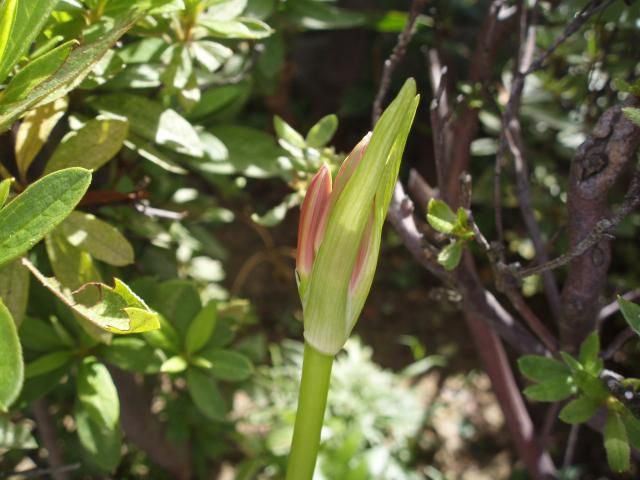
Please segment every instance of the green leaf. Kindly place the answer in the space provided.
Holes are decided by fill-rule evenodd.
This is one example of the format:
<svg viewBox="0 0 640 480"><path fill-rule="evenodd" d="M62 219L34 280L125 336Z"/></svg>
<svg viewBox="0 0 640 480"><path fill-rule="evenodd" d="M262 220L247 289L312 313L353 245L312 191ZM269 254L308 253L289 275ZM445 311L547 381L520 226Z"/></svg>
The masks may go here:
<svg viewBox="0 0 640 480"><path fill-rule="evenodd" d="M209 7L207 11L208 16L217 20L231 20L241 15L247 6L247 0L205 0L204 5Z"/></svg>
<svg viewBox="0 0 640 480"><path fill-rule="evenodd" d="M184 339L190 324L193 319L198 313L202 309L202 305L198 291L193 282L177 279L164 282L158 287L157 296L153 305L175 328L179 334L180 338Z"/></svg>
<svg viewBox="0 0 640 480"><path fill-rule="evenodd" d="M55 73L62 65L69 55L73 47L77 45L77 41L71 40L60 45L30 62L17 73L4 91L1 100L3 104L9 104L17 102L26 98L37 86Z"/></svg>
<svg viewBox="0 0 640 480"><path fill-rule="evenodd" d="M93 464L102 470L109 472L113 472L120 462L122 443L119 425L111 428L94 420L89 412L84 408L82 404L76 404L74 411L74 417L80 442L87 453L87 461Z"/></svg>
<svg viewBox="0 0 640 480"><path fill-rule="evenodd" d="M602 403L585 396L581 396L573 400L563 407L559 414L559 418L563 421L570 424L577 424L586 422L594 415Z"/></svg>
<svg viewBox="0 0 640 480"><path fill-rule="evenodd" d="M630 466L630 450L625 426L620 415L616 412L610 410L608 414L604 429L604 443L607 455L608 464L611 469L617 473L621 473L629 470Z"/></svg>
<svg viewBox="0 0 640 480"><path fill-rule="evenodd" d="M0 84L4 82L12 68L26 52L44 25L58 0L5 0L0 7Z"/></svg>
<svg viewBox="0 0 640 480"><path fill-rule="evenodd" d="M160 328L159 315L151 310L119 279L114 279L115 284L113 288L101 283L95 282L85 285L74 292L64 287L54 278L47 277L40 273L32 263L23 258L23 263L31 272L37 280L73 311L103 330L113 333L124 334L139 333ZM91 288L96 289L100 295L100 301L92 305L86 305L77 301L78 295Z"/></svg>
<svg viewBox="0 0 640 480"><path fill-rule="evenodd" d="M555 377L534 385L527 387L523 392L530 400L548 402L554 402L563 400L575 393L575 386L569 377Z"/></svg>
<svg viewBox="0 0 640 480"><path fill-rule="evenodd" d="M439 264L443 266L445 270L450 271L456 268L460 261L462 255L464 243L460 241L454 241L443 248L439 254L437 258Z"/></svg>
<svg viewBox="0 0 640 480"><path fill-rule="evenodd" d="M27 422L14 423L6 416L0 414L0 449L34 449L38 447L37 443L31 432L32 425Z"/></svg>
<svg viewBox="0 0 640 480"><path fill-rule="evenodd" d="M189 355L195 353L202 349L207 343L216 326L217 314L217 302L211 300L194 318L189 325L186 335L185 343L186 351Z"/></svg>
<svg viewBox="0 0 640 480"><path fill-rule="evenodd" d="M77 387L77 397L83 408L97 425L103 425L109 429L116 429L119 421L120 411L119 399L116 388L110 375L106 367L100 363L93 357L88 357L83 360L79 367L76 379Z"/></svg>
<svg viewBox="0 0 640 480"><path fill-rule="evenodd" d="M217 20L206 15L201 15L197 21L198 25L206 29L210 35L217 38L230 39L245 39L254 40L266 38L274 32L267 24L259 20L251 18L238 18L234 20Z"/></svg>
<svg viewBox="0 0 640 480"><path fill-rule="evenodd" d="M92 257L114 266L125 266L134 262L134 254L132 246L128 241L116 228L92 215L76 211L71 213L60 225L59 229L69 243L89 253Z"/></svg>
<svg viewBox="0 0 640 480"><path fill-rule="evenodd" d="M21 265L19 259L14 261L0 268L0 298L4 301L14 320L17 327L20 327L26 312L29 293L29 275L27 270Z"/></svg>
<svg viewBox="0 0 640 480"><path fill-rule="evenodd" d="M64 366L68 364L73 357L73 352L69 350L60 350L46 354L26 364L25 369L25 379L27 379L48 373Z"/></svg>
<svg viewBox="0 0 640 480"><path fill-rule="evenodd" d="M554 359L547 357L535 355L526 355L519 358L517 363L522 374L529 379L534 381L541 382L545 381L551 378L560 378L567 379L570 374L570 370L562 363Z"/></svg>
<svg viewBox="0 0 640 480"><path fill-rule="evenodd" d="M162 356L142 338L134 336L126 336L124 337L115 337L110 345L105 345L101 346L101 356L108 362L123 370L134 373L154 374L159 372L163 361Z"/></svg>
<svg viewBox="0 0 640 480"><path fill-rule="evenodd" d="M116 155L123 145L128 133L129 126L127 121L118 119L92 119L79 129L71 132L64 137L50 158L45 169L45 174L69 167L81 167L93 170L97 170Z"/></svg>
<svg viewBox="0 0 640 480"><path fill-rule="evenodd" d="M640 420L633 415L628 409L624 408L621 413L622 419L625 426L629 442L635 449L640 449Z"/></svg>
<svg viewBox="0 0 640 480"><path fill-rule="evenodd" d="M179 373L187 369L188 363L186 359L183 356L177 355L170 358L163 362L159 370L164 373Z"/></svg>
<svg viewBox="0 0 640 480"><path fill-rule="evenodd" d="M274 124L274 128L279 138L292 145L298 148L306 148L306 143L304 139L300 133L299 133L292 127L280 117L276 115L273 120Z"/></svg>
<svg viewBox="0 0 640 480"><path fill-rule="evenodd" d="M609 395L609 393L602 380L598 377L585 371L575 371L573 374L573 378L577 387L587 396L597 401L603 402Z"/></svg>
<svg viewBox="0 0 640 480"><path fill-rule="evenodd" d="M625 116L634 123L639 126L640 126L640 109L631 107L624 107L626 108L622 108L622 110Z"/></svg>
<svg viewBox="0 0 640 480"><path fill-rule="evenodd" d="M69 168L46 176L31 185L8 205L0 211L0 265L3 265L25 253L38 242L67 216L68 216L87 190L91 181L91 171L79 168Z"/></svg>
<svg viewBox="0 0 640 480"><path fill-rule="evenodd" d="M6 178L0 182L0 209L3 207L8 197L10 192L10 188L13 181L13 178Z"/></svg>
<svg viewBox="0 0 640 480"><path fill-rule="evenodd" d="M452 233L457 223L457 217L445 202L432 198L428 204L427 220L431 227L441 233L448 234Z"/></svg>
<svg viewBox="0 0 640 480"><path fill-rule="evenodd" d="M145 139L164 146L182 154L194 157L201 157L203 153L203 148L199 137L192 125L174 110L165 108L160 104L141 96L125 93L113 93L93 98L89 103L99 111L117 115L128 119L131 132Z"/></svg>
<svg viewBox="0 0 640 480"><path fill-rule="evenodd" d="M338 126L338 117L334 114L330 114L319 120L309 131L306 137L306 142L310 147L317 148L322 148L333 138Z"/></svg>
<svg viewBox="0 0 640 480"><path fill-rule="evenodd" d="M188 389L191 397L198 410L207 417L213 420L224 421L228 409L225 401L221 394L216 381L208 375L195 368L188 368L187 375Z"/></svg>
<svg viewBox="0 0 640 480"><path fill-rule="evenodd" d="M21 121L16 134L15 146L16 162L21 179L26 179L26 175L29 167L49 137L49 136L59 120L64 116L68 106L68 101L67 97L63 97L54 101L38 107L28 112Z"/></svg>
<svg viewBox="0 0 640 480"><path fill-rule="evenodd" d="M227 47L219 43L208 40L199 40L197 41L193 41L189 46L191 52L197 61L201 64L210 72L214 72L233 55L233 51Z"/></svg>
<svg viewBox="0 0 640 480"><path fill-rule="evenodd" d="M637 335L640 335L640 306L623 298L624 297L619 296L617 300L624 318L629 325Z"/></svg>
<svg viewBox="0 0 640 480"><path fill-rule="evenodd" d="M135 15L119 21L114 28L94 42L82 46L74 50L69 56L67 60L53 76L41 83L23 100L9 104L4 104L0 98L0 133L10 128L14 121L27 111L37 106L51 102L65 95L79 85L82 81L92 70L94 66L105 54L112 45L130 28L137 22L139 16Z"/></svg>
<svg viewBox="0 0 640 480"><path fill-rule="evenodd" d="M336 7L326 2L320 2L312 0L299 0L287 5L288 19L294 24L299 25L305 28L316 30L351 28L363 25L366 22L367 18L364 14Z"/></svg>
<svg viewBox="0 0 640 480"><path fill-rule="evenodd" d="M15 324L10 313L2 301L0 299L0 411L6 411L16 399L22 387L24 376L24 367L21 347Z"/></svg>
<svg viewBox="0 0 640 480"><path fill-rule="evenodd" d="M53 350L59 350L74 346L74 341L70 338L69 334L58 324L59 329L54 328L50 322L34 317L27 317L20 327L20 339L23 346L30 351L47 353Z"/></svg>
<svg viewBox="0 0 640 480"><path fill-rule="evenodd" d="M566 352L561 351L560 354L561 357L565 363L570 369L573 373L584 370L583 369L583 367L581 363L577 360L570 354Z"/></svg>
<svg viewBox="0 0 640 480"><path fill-rule="evenodd" d="M579 358L580 363L584 366L585 371L595 376L598 376L603 367L603 363L599 356L600 348L600 341L598 332L594 331L584 340L580 347Z"/></svg>
<svg viewBox="0 0 640 480"><path fill-rule="evenodd" d="M207 368L216 379L227 381L241 381L245 380L251 376L254 370L252 362L244 355L234 351L214 348L200 352L199 357L204 359L211 365Z"/></svg>

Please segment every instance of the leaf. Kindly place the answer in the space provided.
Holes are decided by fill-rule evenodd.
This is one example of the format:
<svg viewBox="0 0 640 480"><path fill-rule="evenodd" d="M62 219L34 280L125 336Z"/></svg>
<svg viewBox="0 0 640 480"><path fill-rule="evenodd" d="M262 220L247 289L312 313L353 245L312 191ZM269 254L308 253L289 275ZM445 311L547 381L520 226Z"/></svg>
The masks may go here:
<svg viewBox="0 0 640 480"><path fill-rule="evenodd" d="M622 108L622 110L625 116L635 124L640 127L640 109L636 108L628 107L624 107L626 108Z"/></svg>
<svg viewBox="0 0 640 480"><path fill-rule="evenodd" d="M22 387L24 379L24 367L21 347L15 324L10 313L2 301L0 299L0 411L6 411L16 399Z"/></svg>
<svg viewBox="0 0 640 480"><path fill-rule="evenodd" d="M188 363L186 359L183 356L177 355L170 358L163 362L159 370L164 373L179 373L187 369Z"/></svg>
<svg viewBox="0 0 640 480"><path fill-rule="evenodd" d="M541 382L553 378L568 378L570 374L569 369L562 363L554 359L542 356L534 355L525 355L518 359L518 366L522 374L530 380Z"/></svg>
<svg viewBox="0 0 640 480"><path fill-rule="evenodd" d="M79 129L66 135L55 150L46 165L45 174L69 167L81 167L93 170L97 170L116 155L123 145L128 133L129 126L127 120L113 119L92 119Z"/></svg>
<svg viewBox="0 0 640 480"><path fill-rule="evenodd" d="M338 117L334 114L330 114L320 119L308 132L306 138L307 145L314 148L322 148L333 138L338 126Z"/></svg>
<svg viewBox="0 0 640 480"><path fill-rule="evenodd" d="M279 116L275 115L273 120L274 124L274 128L278 137L293 146L301 149L306 147L306 143L304 139L300 133L299 133Z"/></svg>
<svg viewBox="0 0 640 480"><path fill-rule="evenodd" d="M3 207L8 197L10 192L10 188L13 181L13 178L6 178L0 182L0 209Z"/></svg>
<svg viewBox="0 0 640 480"><path fill-rule="evenodd" d="M299 25L305 28L317 30L328 29L332 29L351 28L363 25L366 21L367 17L361 13L339 8L331 5L326 2L320 2L312 0L299 0L288 5L287 11L289 20L295 25Z"/></svg>
<svg viewBox="0 0 640 480"><path fill-rule="evenodd" d="M561 357L565 363L570 369L573 373L584 370L583 369L583 367L581 363L577 360L570 354L566 352L561 351L560 354Z"/></svg>
<svg viewBox="0 0 640 480"><path fill-rule="evenodd" d="M200 64L201 64L210 72L214 72L233 55L233 51L227 47L219 43L207 40L200 40L191 42L190 47L192 54Z"/></svg>
<svg viewBox="0 0 640 480"><path fill-rule="evenodd" d="M23 100L9 104L5 104L0 100L0 133L10 128L14 121L27 111L37 106L51 102L65 95L79 85L108 50L124 33L136 23L139 17L135 14L118 22L112 30L94 42L79 47L72 52L56 74L40 84ZM40 3L44 0L36 0Z"/></svg>
<svg viewBox="0 0 640 480"><path fill-rule="evenodd" d="M49 353L48 353L26 364L25 369L25 379L31 378L45 374L62 367L69 363L73 356L73 352L69 350L61 350Z"/></svg>
<svg viewBox="0 0 640 480"><path fill-rule="evenodd" d="M195 353L202 349L207 343L216 326L217 314L217 302L210 300L205 306L194 318L189 325L186 335L185 343L186 351L189 355Z"/></svg>
<svg viewBox="0 0 640 480"><path fill-rule="evenodd" d="M624 318L629 325L637 335L640 335L640 306L623 298L624 297L619 296L617 300Z"/></svg>
<svg viewBox="0 0 640 480"><path fill-rule="evenodd" d="M160 104L143 97L126 93L113 93L93 98L89 103L99 111L114 114L128 119L131 132L145 139L167 147L179 153L194 157L201 157L203 153L203 148L197 133L191 124L174 110L165 108Z"/></svg>
<svg viewBox="0 0 640 480"><path fill-rule="evenodd" d="M244 355L234 351L214 348L203 351L198 356L208 361L210 365L208 369L213 376L220 380L235 382L245 380L251 376L254 370L252 362Z"/></svg>
<svg viewBox="0 0 640 480"><path fill-rule="evenodd" d="M32 424L28 422L24 422L17 423L11 422L8 416L0 415L0 449L34 449L38 447L37 443L31 432Z"/></svg>
<svg viewBox="0 0 640 480"><path fill-rule="evenodd" d="M563 407L559 414L559 418L563 421L570 424L577 424L586 422L593 416L601 405L601 402L596 401L593 399L585 396L581 396L573 400Z"/></svg>
<svg viewBox="0 0 640 480"><path fill-rule="evenodd" d="M4 82L12 68L27 50L44 25L58 0L5 0L0 7L0 84Z"/></svg>
<svg viewBox="0 0 640 480"><path fill-rule="evenodd" d="M162 356L142 338L134 336L125 336L123 337L115 337L110 345L105 345L101 346L101 356L108 362L123 370L134 373L154 374L159 372L162 362Z"/></svg>
<svg viewBox="0 0 640 480"><path fill-rule="evenodd" d="M187 375L188 389L191 397L198 410L210 419L220 421L224 420L228 409L226 403L221 394L216 381L196 368L188 368Z"/></svg>
<svg viewBox="0 0 640 480"><path fill-rule="evenodd" d="M597 401L604 402L609 395L609 393L603 382L600 378L585 371L575 371L573 374L573 378L577 387L587 396Z"/></svg>
<svg viewBox="0 0 640 480"><path fill-rule="evenodd" d="M255 40L265 38L271 35L275 31L269 25L259 20L251 18L238 18L234 20L217 20L206 15L201 15L197 20L198 25L206 29L211 36L226 39L244 39Z"/></svg>
<svg viewBox="0 0 640 480"><path fill-rule="evenodd" d="M120 412L120 405L117 391L110 374L105 366L96 360L95 357L86 357L79 366L76 379L77 395L78 400L91 419L98 425L102 425L112 430L116 428L119 422Z"/></svg>
<svg viewBox="0 0 640 480"><path fill-rule="evenodd" d="M528 387L523 392L530 400L548 402L554 402L563 400L575 393L575 387L570 378L556 377Z"/></svg>
<svg viewBox="0 0 640 480"><path fill-rule="evenodd" d="M31 185L8 205L0 211L0 265L3 265L23 254L38 242L67 216L81 199L88 188L91 181L91 171L79 168L69 168L46 176Z"/></svg>
<svg viewBox="0 0 640 480"><path fill-rule="evenodd" d="M27 317L20 327L20 339L24 348L32 351L45 353L54 350L59 350L74 346L74 342L66 331L59 329L54 328L50 322L34 317Z"/></svg>
<svg viewBox="0 0 640 480"><path fill-rule="evenodd" d="M101 469L110 472L114 471L120 462L122 442L121 437L121 433L118 425L112 429L103 424L97 423L84 408L81 404L77 404L74 410L74 417L80 442L87 453L87 460Z"/></svg>
<svg viewBox="0 0 640 480"><path fill-rule="evenodd" d="M60 225L59 229L69 243L89 253L92 257L114 266L125 266L134 262L134 254L132 246L128 241L116 228L92 215L76 211L71 213Z"/></svg>
<svg viewBox="0 0 640 480"><path fill-rule="evenodd" d="M18 328L19 328L25 316L29 294L29 275L27 270L21 265L19 259L14 261L0 268L0 299L2 299L12 316Z"/></svg>
<svg viewBox="0 0 640 480"><path fill-rule="evenodd" d="M457 223L457 217L445 202L432 198L428 204L427 220L430 225L435 230L441 233L448 234L452 233Z"/></svg>
<svg viewBox="0 0 640 480"><path fill-rule="evenodd" d="M184 339L192 319L201 311L202 305L198 291L193 282L178 279L165 282L158 287L157 296L153 305L175 328L182 339Z"/></svg>
<svg viewBox="0 0 640 480"><path fill-rule="evenodd" d="M456 268L460 261L462 255L464 243L460 241L454 241L443 248L439 254L437 258L439 264L443 266L445 270L450 271Z"/></svg>
<svg viewBox="0 0 640 480"><path fill-rule="evenodd" d="M207 11L207 15L217 20L231 20L241 15L247 6L247 0L209 0L205 1L205 5L210 5Z"/></svg>
<svg viewBox="0 0 640 480"><path fill-rule="evenodd" d="M629 442L635 449L640 449L640 420L633 415L628 409L624 408L621 413L623 422L625 426Z"/></svg>
<svg viewBox="0 0 640 480"><path fill-rule="evenodd" d="M24 180L30 165L48 139L50 134L57 123L64 115L68 106L68 101L67 97L62 97L54 101L38 107L30 111L25 115L20 124L17 131L15 145L16 161L20 178Z"/></svg>
<svg viewBox="0 0 640 480"><path fill-rule="evenodd" d="M630 450L625 426L620 415L616 412L609 410L603 433L604 433L604 443L607 455L608 464L611 469L617 473L621 473L629 470L630 466Z"/></svg>
<svg viewBox="0 0 640 480"><path fill-rule="evenodd" d="M600 340L598 332L594 331L583 341L580 347L579 358L580 363L584 366L585 371L595 376L598 376L603 367L603 363L599 356L600 348Z"/></svg>
<svg viewBox="0 0 640 480"><path fill-rule="evenodd" d="M52 76L62 65L69 55L72 49L79 42L72 40L62 44L46 53L34 59L21 69L13 78L3 93L1 100L3 104L10 104L25 99L31 91L48 78Z"/></svg>
<svg viewBox="0 0 640 480"><path fill-rule="evenodd" d="M23 263L43 286L49 290L75 313L81 316L100 328L111 333L124 334L138 333L156 329L160 327L158 314L149 309L120 279L114 279L115 284L113 288L101 283L95 282L85 285L78 291L72 293L70 289L64 287L54 278L47 277L38 271L32 263L23 258ZM79 302L75 297L88 288L96 288L101 300L93 305L86 305Z"/></svg>

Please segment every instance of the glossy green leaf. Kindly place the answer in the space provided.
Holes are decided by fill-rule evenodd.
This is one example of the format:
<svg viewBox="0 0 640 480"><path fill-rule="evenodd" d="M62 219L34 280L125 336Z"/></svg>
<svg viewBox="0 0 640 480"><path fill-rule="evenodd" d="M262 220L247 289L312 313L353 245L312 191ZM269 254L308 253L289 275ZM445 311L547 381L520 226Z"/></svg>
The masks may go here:
<svg viewBox="0 0 640 480"><path fill-rule="evenodd" d="M10 312L15 322L17 327L20 327L26 312L29 293L29 275L27 270L21 265L19 259L0 267L0 299L2 299Z"/></svg>
<svg viewBox="0 0 640 480"><path fill-rule="evenodd" d="M597 376L586 371L575 371L573 374L573 378L576 386L587 396L597 401L603 402L608 397L609 393L608 389L605 386L603 381Z"/></svg>
<svg viewBox="0 0 640 480"><path fill-rule="evenodd" d="M441 233L448 234L452 233L457 223L457 216L445 202L435 199L431 199L428 204L427 221L433 229Z"/></svg>
<svg viewBox="0 0 640 480"><path fill-rule="evenodd" d="M630 448L628 442L626 429L621 417L618 413L610 410L608 414L604 429L604 442L609 466L614 472L621 473L629 470L630 464Z"/></svg>
<svg viewBox="0 0 640 480"><path fill-rule="evenodd" d="M338 126L338 117L334 114L330 114L320 119L309 131L306 137L306 142L310 147L317 148L322 148L333 138Z"/></svg>
<svg viewBox="0 0 640 480"><path fill-rule="evenodd" d="M9 195L12 182L13 182L13 178L6 178L0 182L0 209L3 207Z"/></svg>
<svg viewBox="0 0 640 480"><path fill-rule="evenodd" d="M568 378L570 374L570 370L562 363L554 359L547 357L535 355L525 355L518 359L518 366L523 375L529 379L535 381L542 382L551 378Z"/></svg>
<svg viewBox="0 0 640 480"><path fill-rule="evenodd" d="M186 370L188 366L187 360L183 356L177 355L167 359L167 360L163 362L159 370L164 373L179 373Z"/></svg>
<svg viewBox="0 0 640 480"><path fill-rule="evenodd" d="M254 370L253 365L249 359L244 355L235 351L214 348L205 350L199 353L198 356L206 360L211 365L207 368L216 379L227 381L241 381L245 380L251 376Z"/></svg>
<svg viewBox="0 0 640 480"><path fill-rule="evenodd" d="M79 402L96 424L103 425L110 429L115 429L119 422L120 410L120 405L117 391L110 374L105 366L99 362L93 357L88 357L83 360L79 367L76 379L77 389L77 397Z"/></svg>
<svg viewBox="0 0 640 480"><path fill-rule="evenodd" d="M186 353L191 354L196 353L206 345L216 325L217 315L217 302L211 300L195 317L191 322L186 333L185 343Z"/></svg>
<svg viewBox="0 0 640 480"><path fill-rule="evenodd" d="M247 6L248 0L205 0L203 5L209 7L207 11L208 16L217 20L231 20L241 15Z"/></svg>
<svg viewBox="0 0 640 480"><path fill-rule="evenodd" d="M115 266L123 266L133 263L134 259L133 248L126 238L116 228L92 215L76 211L71 213L60 225L59 230L70 244L87 252L96 259Z"/></svg>
<svg viewBox="0 0 640 480"><path fill-rule="evenodd" d="M285 121L280 117L276 115L273 120L274 126L276 133L280 139L298 148L305 148L306 144L305 140L301 134L299 133Z"/></svg>
<svg viewBox="0 0 640 480"><path fill-rule="evenodd" d="M22 386L24 378L24 366L22 356L22 351L15 324L9 311L0 299L0 411L6 411L17 398Z"/></svg>
<svg viewBox="0 0 640 480"><path fill-rule="evenodd" d="M0 415L0 449L34 449L38 447L37 443L31 432L32 425L27 422L23 422L17 423L11 422L8 416Z"/></svg>
<svg viewBox="0 0 640 480"><path fill-rule="evenodd" d="M184 339L191 322L202 308L202 305L198 291L193 282L178 279L165 282L158 287L157 296L153 305L156 310L164 316L174 327L182 339Z"/></svg>
<svg viewBox="0 0 640 480"><path fill-rule="evenodd" d="M208 375L196 368L188 368L187 375L188 389L191 397L198 410L210 419L220 421L224 420L228 409L225 401L221 394L216 381Z"/></svg>
<svg viewBox="0 0 640 480"><path fill-rule="evenodd" d="M125 32L135 24L139 17L135 14L120 21L108 32L92 43L80 46L69 55L66 61L53 76L41 83L24 99L7 105L0 100L0 133L10 128L14 121L29 110L39 105L51 102L65 95L79 85L108 50Z"/></svg>
<svg viewBox="0 0 640 480"><path fill-rule="evenodd" d="M368 18L362 13L336 7L327 2L320 2L312 0L300 0L292 2L288 9L288 19L295 24L305 28L315 30L334 29L351 28L363 25Z"/></svg>
<svg viewBox="0 0 640 480"><path fill-rule="evenodd" d="M13 78L3 93L1 100L3 104L10 104L25 99L37 86L55 73L62 65L69 55L72 49L77 43L74 39L63 44L36 58L21 69Z"/></svg>
<svg viewBox="0 0 640 480"><path fill-rule="evenodd" d="M598 332L594 331L584 340L580 347L579 356L579 361L587 372L593 375L598 376L603 367L603 363L599 356L600 350L600 340Z"/></svg>
<svg viewBox="0 0 640 480"><path fill-rule="evenodd" d="M203 153L202 145L198 135L192 125L174 110L165 108L160 104L144 97L125 93L116 93L98 96L90 102L92 106L100 111L117 115L128 119L131 132L145 139L192 157L201 157Z"/></svg>
<svg viewBox="0 0 640 480"><path fill-rule="evenodd" d="M633 415L628 409L624 408L621 414L624 425L625 425L626 431L630 445L636 449L640 449L640 420Z"/></svg>
<svg viewBox="0 0 640 480"><path fill-rule="evenodd" d="M134 336L126 336L122 337L115 337L110 345L102 345L100 355L108 362L123 370L134 373L152 374L159 373L163 360L162 356L142 338Z"/></svg>
<svg viewBox="0 0 640 480"><path fill-rule="evenodd" d="M586 422L593 416L602 404L594 399L585 396L581 396L571 401L562 408L559 414L559 418L563 421L570 424L577 424Z"/></svg>
<svg viewBox="0 0 640 480"><path fill-rule="evenodd" d="M58 324L56 329L50 322L42 319L27 316L21 325L19 331L22 344L25 348L32 351L45 353L56 350L67 349L74 346L74 341L66 331Z"/></svg>
<svg viewBox="0 0 640 480"><path fill-rule="evenodd" d="M122 443L122 437L119 426L109 429L106 425L96 422L82 404L77 404L74 410L74 417L80 442L87 453L87 461L93 464L102 470L109 472L113 472L120 462Z"/></svg>
<svg viewBox="0 0 640 480"><path fill-rule="evenodd" d="M640 335L640 306L623 298L619 296L617 300L622 314L628 324L633 330L637 335Z"/></svg>
<svg viewBox="0 0 640 480"><path fill-rule="evenodd" d="M33 264L23 258L23 263L43 286L49 290L73 311L103 330L113 333L124 334L139 333L160 328L159 315L151 310L119 279L115 279L115 287L96 282L90 283L73 292L68 288L64 287L54 278L47 277L38 271ZM91 305L86 305L78 301L78 294L89 289L95 289L99 294L99 301Z"/></svg>
<svg viewBox="0 0 640 480"><path fill-rule="evenodd" d="M128 133L129 126L127 121L118 119L92 119L79 129L71 132L64 137L50 158L45 169L45 174L69 167L81 167L93 170L97 170L116 155L123 145Z"/></svg>
<svg viewBox="0 0 640 480"><path fill-rule="evenodd" d="M569 368L572 372L576 372L584 370L583 369L583 367L581 363L577 360L570 354L566 352L561 351L560 354L561 357L565 363Z"/></svg>
<svg viewBox="0 0 640 480"><path fill-rule="evenodd" d="M25 369L25 379L31 378L51 372L68 364L73 357L73 352L69 350L60 350L54 352L48 353L26 364Z"/></svg>
<svg viewBox="0 0 640 480"><path fill-rule="evenodd" d="M0 7L0 84L4 82L12 68L26 52L33 41L40 32L58 0L5 0Z"/></svg>
<svg viewBox="0 0 640 480"><path fill-rule="evenodd" d="M233 55L233 51L227 47L219 43L207 40L192 41L189 47L193 56L201 64L210 72L214 72Z"/></svg>
<svg viewBox="0 0 640 480"><path fill-rule="evenodd" d="M450 243L443 248L438 255L437 259L439 264L443 266L445 270L450 271L457 267L461 259L463 251L464 245L461 241L455 241Z"/></svg>
<svg viewBox="0 0 640 480"><path fill-rule="evenodd" d="M570 378L556 377L528 387L522 392L531 400L547 402L554 402L563 400L575 393L575 386Z"/></svg>
<svg viewBox="0 0 640 480"><path fill-rule="evenodd" d="M59 171L45 177L31 185L8 205L0 211L0 265L3 265L25 253L66 217L81 199L88 188L91 181L91 174L88 170L77 168L72 168Z"/></svg>
<svg viewBox="0 0 640 480"><path fill-rule="evenodd" d="M198 25L206 29L210 35L217 38L230 39L245 39L254 40L266 38L274 32L267 24L259 20L251 18L239 18L232 20L217 20L208 16L202 15L198 20Z"/></svg>
<svg viewBox="0 0 640 480"><path fill-rule="evenodd" d="M62 97L51 102L33 109L28 112L21 121L16 134L15 147L16 161L20 177L24 180L31 164L46 142L57 123L64 115L68 106L68 97Z"/></svg>

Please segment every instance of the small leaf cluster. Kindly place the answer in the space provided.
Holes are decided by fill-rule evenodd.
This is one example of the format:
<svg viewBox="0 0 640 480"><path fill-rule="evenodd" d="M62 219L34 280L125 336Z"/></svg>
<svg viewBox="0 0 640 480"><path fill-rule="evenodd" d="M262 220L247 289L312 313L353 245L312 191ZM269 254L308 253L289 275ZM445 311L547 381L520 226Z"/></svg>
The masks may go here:
<svg viewBox="0 0 640 480"><path fill-rule="evenodd" d="M464 247L468 241L474 238L474 234L468 223L468 216L466 210L460 206L455 214L446 203L437 199L431 199L428 204L427 209L427 220L430 226L435 230L450 237L450 243L441 250L438 256L438 262L448 271L455 269L460 261Z"/></svg>

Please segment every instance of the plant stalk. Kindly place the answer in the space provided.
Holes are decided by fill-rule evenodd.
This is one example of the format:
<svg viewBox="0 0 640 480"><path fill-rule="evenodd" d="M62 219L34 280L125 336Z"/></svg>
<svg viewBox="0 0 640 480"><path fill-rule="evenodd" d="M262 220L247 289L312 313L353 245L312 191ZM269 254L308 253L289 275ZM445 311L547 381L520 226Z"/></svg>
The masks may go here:
<svg viewBox="0 0 640 480"><path fill-rule="evenodd" d="M302 376L291 450L287 471L286 480L311 480L314 472L320 442L320 438L324 417L332 367L334 357L321 353L305 342Z"/></svg>

